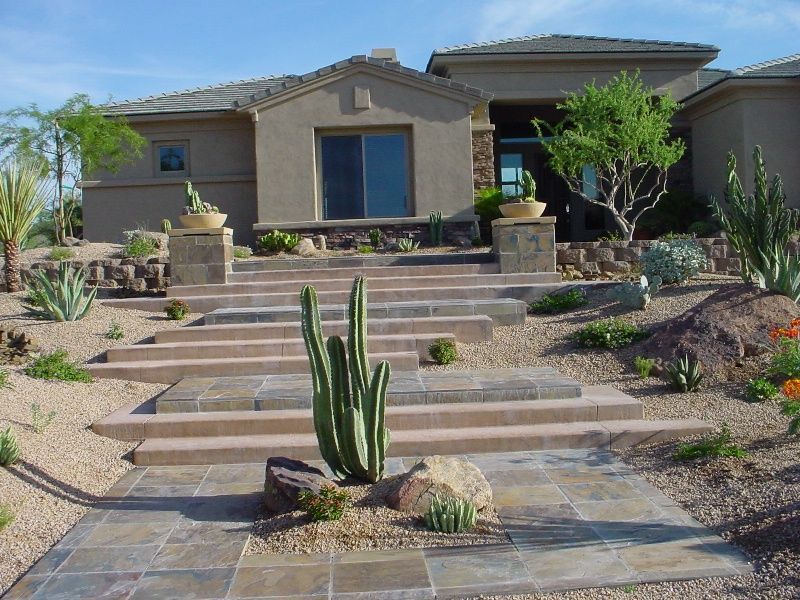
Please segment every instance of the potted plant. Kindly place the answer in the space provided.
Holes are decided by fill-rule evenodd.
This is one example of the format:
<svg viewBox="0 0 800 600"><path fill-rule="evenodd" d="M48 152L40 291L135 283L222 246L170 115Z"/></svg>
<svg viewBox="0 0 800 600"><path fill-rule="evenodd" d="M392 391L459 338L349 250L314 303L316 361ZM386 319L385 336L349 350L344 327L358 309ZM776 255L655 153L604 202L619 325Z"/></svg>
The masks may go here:
<svg viewBox="0 0 800 600"><path fill-rule="evenodd" d="M530 172L524 169L518 182L523 191L522 195L510 197L499 208L502 215L507 218L537 218L542 215L546 207L546 203L535 200L536 184Z"/></svg>
<svg viewBox="0 0 800 600"><path fill-rule="evenodd" d="M200 201L199 193L195 190L193 190L191 182L187 180L185 183L185 194L186 204L184 208L184 213L178 217L184 227L192 229L208 229L219 228L223 226L228 214L220 213L218 207L213 206L209 203Z"/></svg>

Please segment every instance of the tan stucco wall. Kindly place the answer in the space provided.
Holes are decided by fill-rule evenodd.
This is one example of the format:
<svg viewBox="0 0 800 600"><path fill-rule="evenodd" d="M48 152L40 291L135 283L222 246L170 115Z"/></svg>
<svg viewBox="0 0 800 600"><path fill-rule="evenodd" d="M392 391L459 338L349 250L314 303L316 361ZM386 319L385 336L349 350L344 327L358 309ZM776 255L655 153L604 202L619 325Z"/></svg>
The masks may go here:
<svg viewBox="0 0 800 600"><path fill-rule="evenodd" d="M762 145L769 179L777 172L782 176L788 205L800 208L800 131L800 84L771 88L766 84L760 88L733 89L687 111L692 119L693 163L695 190L698 194L712 194L721 199L726 183L726 155L732 149L737 159L737 170L747 192L752 192L753 174L752 152L755 145Z"/></svg>
<svg viewBox="0 0 800 600"><path fill-rule="evenodd" d="M317 143L320 132L345 128L366 128L395 127L407 132L409 137L412 216L425 216L432 210L440 210L446 215L472 214L473 191L470 117L471 107L469 100L455 95L442 95L426 85L385 76L365 67L350 71L336 79L321 80L318 86L310 86L296 95L289 93L257 109L256 144L258 183L258 221L263 222L290 221L312 221L321 218ZM368 109L354 109L354 90L356 86L369 88L371 105Z"/></svg>
<svg viewBox="0 0 800 600"><path fill-rule="evenodd" d="M207 118L177 118L146 121L141 117L131 119L131 124L147 141L142 159L123 166L118 173L94 173L85 183L83 189L84 215L84 236L91 241L119 241L123 230L142 224L158 229L162 219L169 218L176 227L184 204L183 187L184 176L157 176L154 160L155 143L167 141L188 142L189 176L204 201L214 204L229 215L227 225L235 229L236 243L245 243L253 238L251 228L256 215L255 158L253 126L248 115L232 115Z"/></svg>
<svg viewBox="0 0 800 600"><path fill-rule="evenodd" d="M562 99L569 92L582 90L585 84L594 81L601 86L624 70L632 74L638 67L643 81L660 93L671 92L673 97L679 99L697 90L697 70L706 61L690 60L644 60L616 59L583 61L574 59L561 61L532 57L527 60L505 61L500 57L493 61L478 62L456 61L448 62L447 69L450 78L496 94L495 101L517 101L521 102Z"/></svg>

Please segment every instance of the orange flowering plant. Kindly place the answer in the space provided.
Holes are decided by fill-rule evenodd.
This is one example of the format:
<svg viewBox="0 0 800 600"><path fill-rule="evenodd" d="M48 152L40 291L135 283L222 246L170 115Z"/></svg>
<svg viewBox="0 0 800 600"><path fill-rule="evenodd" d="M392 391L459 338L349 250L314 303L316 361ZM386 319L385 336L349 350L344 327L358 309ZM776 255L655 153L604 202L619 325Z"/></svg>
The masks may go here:
<svg viewBox="0 0 800 600"><path fill-rule="evenodd" d="M800 318L796 318L791 321L789 327L774 327L769 331L769 336L774 342L783 339L800 339Z"/></svg>
<svg viewBox="0 0 800 600"><path fill-rule="evenodd" d="M800 378L793 378L787 380L783 385L783 395L787 398L792 400L796 400L800 399Z"/></svg>
<svg viewBox="0 0 800 600"><path fill-rule="evenodd" d="M787 327L774 327L769 333L769 337L773 340L777 347L771 359L768 371L770 374L785 377L791 379L800 377L800 319L793 319Z"/></svg>

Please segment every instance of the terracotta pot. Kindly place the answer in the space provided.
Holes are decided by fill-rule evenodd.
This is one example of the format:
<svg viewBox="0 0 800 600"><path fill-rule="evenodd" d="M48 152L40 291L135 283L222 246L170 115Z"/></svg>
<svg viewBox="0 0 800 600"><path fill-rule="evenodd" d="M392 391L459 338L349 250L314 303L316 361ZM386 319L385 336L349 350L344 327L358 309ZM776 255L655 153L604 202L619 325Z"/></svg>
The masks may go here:
<svg viewBox="0 0 800 600"><path fill-rule="evenodd" d="M214 229L223 227L227 218L227 214L221 213L205 213L199 214L179 215L179 220L184 227L190 229Z"/></svg>
<svg viewBox="0 0 800 600"><path fill-rule="evenodd" d="M546 202L533 201L535 202L520 202L501 204L499 208L502 215L507 218L537 218L542 216L546 207Z"/></svg>

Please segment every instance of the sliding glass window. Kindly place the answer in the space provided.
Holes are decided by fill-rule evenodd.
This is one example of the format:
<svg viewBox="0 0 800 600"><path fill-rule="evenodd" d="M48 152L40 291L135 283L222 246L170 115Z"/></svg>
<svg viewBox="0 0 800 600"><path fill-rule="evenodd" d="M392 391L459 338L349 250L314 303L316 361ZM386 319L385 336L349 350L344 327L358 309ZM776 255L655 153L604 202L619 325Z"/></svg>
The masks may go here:
<svg viewBox="0 0 800 600"><path fill-rule="evenodd" d="M409 215L408 180L408 160L407 137L402 133L382 134L326 135L321 136L321 150L323 218L327 220L375 217L401 217Z"/></svg>

